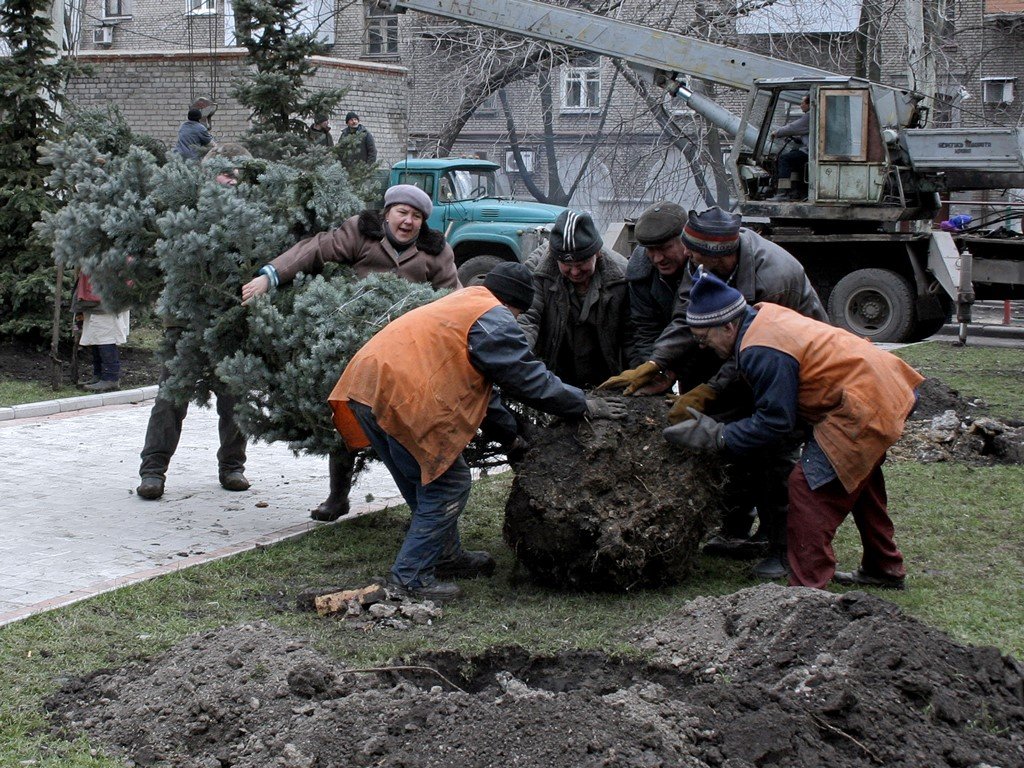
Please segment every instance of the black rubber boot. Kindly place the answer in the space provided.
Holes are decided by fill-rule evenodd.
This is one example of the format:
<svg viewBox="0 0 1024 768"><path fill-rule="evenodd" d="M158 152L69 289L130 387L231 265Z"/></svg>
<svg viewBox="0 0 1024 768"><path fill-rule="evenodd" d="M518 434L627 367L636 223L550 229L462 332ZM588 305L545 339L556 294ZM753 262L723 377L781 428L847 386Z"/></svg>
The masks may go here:
<svg viewBox="0 0 1024 768"><path fill-rule="evenodd" d="M329 469L330 491L328 498L317 507L311 511L311 518L317 521L332 522L347 514L350 508L348 497L351 489L355 459L354 454L344 451L329 455Z"/></svg>

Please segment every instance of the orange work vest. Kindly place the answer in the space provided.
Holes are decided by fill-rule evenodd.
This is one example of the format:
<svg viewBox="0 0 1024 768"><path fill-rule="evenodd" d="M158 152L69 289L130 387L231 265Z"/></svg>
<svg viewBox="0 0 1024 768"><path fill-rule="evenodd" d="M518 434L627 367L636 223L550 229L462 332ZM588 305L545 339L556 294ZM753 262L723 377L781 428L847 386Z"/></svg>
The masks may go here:
<svg viewBox="0 0 1024 768"><path fill-rule="evenodd" d="M758 312L742 339L740 351L755 346L773 348L791 356L799 363L798 415L813 425L814 438L830 461L845 489L851 493L867 477L889 447L900 438L905 422L915 403L915 390L925 378L899 358L844 330L808 318L790 309L775 304L758 303Z"/></svg>
<svg viewBox="0 0 1024 768"><path fill-rule="evenodd" d="M449 468L475 435L486 414L493 385L469 363L468 336L471 327L484 313L501 304L490 291L480 285L459 290L397 318L376 334L355 354L327 399L333 411L333 423L351 451L370 445L347 403L351 400L369 406L382 429L411 453L421 467L421 482L428 484Z"/></svg>

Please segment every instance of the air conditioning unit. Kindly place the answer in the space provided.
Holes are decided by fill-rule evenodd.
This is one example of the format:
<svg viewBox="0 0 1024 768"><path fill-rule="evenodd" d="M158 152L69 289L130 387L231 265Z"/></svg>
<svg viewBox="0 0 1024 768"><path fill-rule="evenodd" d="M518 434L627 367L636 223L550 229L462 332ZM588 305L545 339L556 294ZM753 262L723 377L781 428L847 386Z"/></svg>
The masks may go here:
<svg viewBox="0 0 1024 768"><path fill-rule="evenodd" d="M108 46L113 43L113 26L102 26L94 29L93 32L93 43L97 45L103 45Z"/></svg>

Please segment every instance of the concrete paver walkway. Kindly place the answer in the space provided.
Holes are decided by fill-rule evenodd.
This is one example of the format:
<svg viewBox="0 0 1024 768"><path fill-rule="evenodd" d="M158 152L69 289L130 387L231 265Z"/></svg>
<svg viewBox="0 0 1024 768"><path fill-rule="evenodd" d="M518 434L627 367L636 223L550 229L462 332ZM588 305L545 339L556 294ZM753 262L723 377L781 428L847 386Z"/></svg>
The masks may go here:
<svg viewBox="0 0 1024 768"><path fill-rule="evenodd" d="M0 420L0 621L1 625L133 582L300 534L319 524L309 519L309 510L326 497L328 486L326 458L293 455L284 444L250 444L246 472L253 488L234 494L219 487L217 468L217 418L214 410L190 407L179 446L169 470L164 498L154 502L136 497L139 458L152 401L60 413L49 416ZM353 515L403 503L386 469L374 462L352 490Z"/></svg>

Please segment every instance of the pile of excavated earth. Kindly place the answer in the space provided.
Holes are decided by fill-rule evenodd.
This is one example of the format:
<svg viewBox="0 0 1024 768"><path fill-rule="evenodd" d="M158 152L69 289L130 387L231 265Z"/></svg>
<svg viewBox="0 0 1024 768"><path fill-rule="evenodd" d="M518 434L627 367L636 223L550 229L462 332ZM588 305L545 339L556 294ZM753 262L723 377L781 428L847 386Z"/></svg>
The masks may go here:
<svg viewBox="0 0 1024 768"><path fill-rule="evenodd" d="M54 732L69 738L82 734L136 766L174 765L207 768L323 768L349 766L437 767L498 765L645 768L663 766L740 768L769 767L1011 768L1024 764L1024 667L992 648L967 647L903 614L893 604L861 592L839 594L767 584L722 597L696 599L652 625L626 629L624 639L648 655L645 662L580 651L539 658L516 648L495 648L473 658L442 651L375 669L353 669L270 624L242 625L193 637L160 656L70 682L48 700Z"/></svg>
<svg viewBox="0 0 1024 768"><path fill-rule="evenodd" d="M438 651L373 669L355 669L267 622L230 627L192 637L157 657L67 682L47 703L54 733L71 739L83 735L134 766L195 766L199 768L461 767L507 765L568 767L861 768L1015 768L1024 764L1024 667L992 648L967 647L903 614L894 604L862 592L840 594L767 584L725 596L696 598L650 626L622 627L621 641L639 652L628 659L581 651L540 658L515 647L495 647L476 657ZM648 397L634 402L626 422L565 423L537 433L510 492L504 535L531 576L549 584L622 590L684 579L717 512L720 462L670 449L660 436L665 404ZM982 405L928 379L905 439L892 451L913 460L1021 461L1022 426L987 418ZM371 643L376 635L448 620L434 605L410 602L373 586L341 598L309 592L296 596L296 611L331 602L340 631L361 630Z"/></svg>

